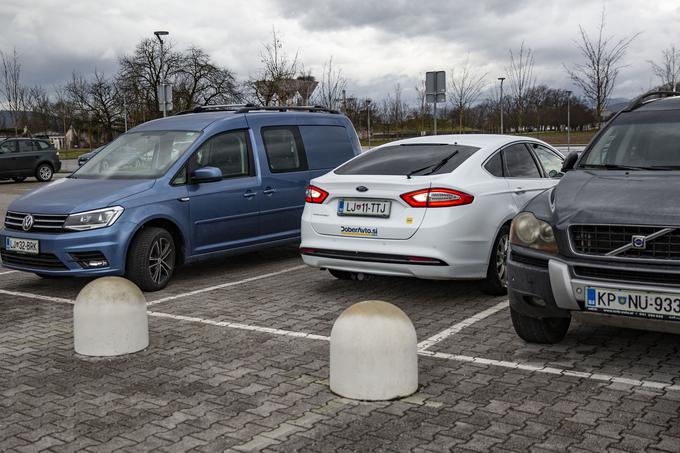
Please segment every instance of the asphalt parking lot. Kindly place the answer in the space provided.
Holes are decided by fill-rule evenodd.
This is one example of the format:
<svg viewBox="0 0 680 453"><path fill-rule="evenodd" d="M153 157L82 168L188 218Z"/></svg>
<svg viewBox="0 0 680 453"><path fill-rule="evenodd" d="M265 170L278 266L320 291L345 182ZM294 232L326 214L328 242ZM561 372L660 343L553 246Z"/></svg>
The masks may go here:
<svg viewBox="0 0 680 453"><path fill-rule="evenodd" d="M147 295L151 343L148 349L134 355L110 359L84 358L73 353L72 301L87 280L42 278L0 268L0 451L150 450L179 451L261 450L270 451L567 451L680 451L680 336L573 323L565 342L550 347L523 343L512 330L506 299L486 296L472 283L436 282L381 277L363 282L338 281L325 272L304 267L294 246L207 262L178 270L176 277L165 290ZM411 317L419 338L420 391L406 399L378 403L356 402L333 395L328 388L328 340L333 322L350 304L369 299L385 300L398 306ZM37 183L12 184L0 182L0 215L15 196L37 187Z"/></svg>

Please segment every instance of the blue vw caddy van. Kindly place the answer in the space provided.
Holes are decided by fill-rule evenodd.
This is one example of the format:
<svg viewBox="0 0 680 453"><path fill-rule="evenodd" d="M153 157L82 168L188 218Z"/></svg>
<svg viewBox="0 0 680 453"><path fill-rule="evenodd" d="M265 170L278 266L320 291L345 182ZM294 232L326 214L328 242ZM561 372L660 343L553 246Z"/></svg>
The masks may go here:
<svg viewBox="0 0 680 453"><path fill-rule="evenodd" d="M136 127L109 144L69 177L57 180L15 200L9 207L0 236L0 252L3 267L31 272L43 277L124 275L146 292L164 288L178 265L219 253L241 253L298 241L300 236L300 221L309 180L331 170L361 152L358 137L350 121L337 112L316 108L265 108L249 106L207 106L177 115L148 122Z"/></svg>

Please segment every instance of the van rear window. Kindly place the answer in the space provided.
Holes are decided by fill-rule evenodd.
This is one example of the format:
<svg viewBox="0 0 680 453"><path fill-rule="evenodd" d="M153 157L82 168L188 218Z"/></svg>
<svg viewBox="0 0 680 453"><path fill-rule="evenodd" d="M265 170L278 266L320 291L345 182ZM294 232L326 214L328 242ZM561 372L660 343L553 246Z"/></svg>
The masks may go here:
<svg viewBox="0 0 680 453"><path fill-rule="evenodd" d="M306 150L309 168L313 170L327 169L328 170L335 168L355 156L355 150L345 127L341 126L322 126L310 125L308 126L300 126L300 131L302 135Z"/></svg>
<svg viewBox="0 0 680 453"><path fill-rule="evenodd" d="M437 144L406 144L382 147L365 153L335 170L335 174L358 175L424 175L449 173L454 170L472 155L481 148L463 145Z"/></svg>

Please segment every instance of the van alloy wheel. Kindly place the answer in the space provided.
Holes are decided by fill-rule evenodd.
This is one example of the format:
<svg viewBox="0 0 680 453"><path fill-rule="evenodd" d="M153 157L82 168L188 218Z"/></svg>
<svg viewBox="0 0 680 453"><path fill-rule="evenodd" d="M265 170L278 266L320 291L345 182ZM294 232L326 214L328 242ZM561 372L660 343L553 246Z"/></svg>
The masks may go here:
<svg viewBox="0 0 680 453"><path fill-rule="evenodd" d="M159 285L166 280L172 275L175 258L174 253L174 247L171 241L164 237L159 237L152 245L149 254L149 261L148 268L152 281Z"/></svg>

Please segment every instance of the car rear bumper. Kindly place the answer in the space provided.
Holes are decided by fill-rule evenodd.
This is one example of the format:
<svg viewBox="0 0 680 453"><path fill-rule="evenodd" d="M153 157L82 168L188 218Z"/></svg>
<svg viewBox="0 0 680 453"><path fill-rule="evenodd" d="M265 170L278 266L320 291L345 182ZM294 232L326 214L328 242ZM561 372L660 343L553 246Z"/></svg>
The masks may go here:
<svg viewBox="0 0 680 453"><path fill-rule="evenodd" d="M129 239L135 231L136 225L128 222L117 222L114 226L90 231L61 233L35 233L4 229L0 233L0 249L3 258L2 267L35 273L58 276L89 276L122 275L125 270L125 259L126 247ZM39 255L31 255L6 251L6 237L39 240ZM105 265L94 267L88 267L90 263L103 261L107 261Z"/></svg>
<svg viewBox="0 0 680 453"><path fill-rule="evenodd" d="M607 324L655 330L669 331L669 326L680 334L680 321L666 321L615 314L596 313L585 310L586 288L593 287L646 292L655 292L680 295L680 285L659 284L601 278L586 278L577 270L586 267L583 262L575 261L563 257L512 246L508 261L508 288L510 305L515 310L525 315L538 318L555 317L566 317L574 313L584 320L598 319ZM592 265L591 269L612 269L611 266ZM631 271L631 267L622 267L620 274L625 275ZM680 283L680 268L675 273ZM673 275L669 267L668 274Z"/></svg>
<svg viewBox="0 0 680 453"><path fill-rule="evenodd" d="M301 252L304 263L314 267L334 269L353 272L359 272L380 275L414 277L426 279L479 279L486 276L487 256L489 245L485 242L481 244L475 241L457 240L440 228L432 229L422 226L415 235L405 240L374 239L320 235L304 220L301 227L301 251L308 249L323 250L339 253L327 253L320 256ZM415 262L407 262L409 257L427 258L438 261L436 263L419 260ZM364 255L360 257L343 258L338 255L357 254Z"/></svg>

